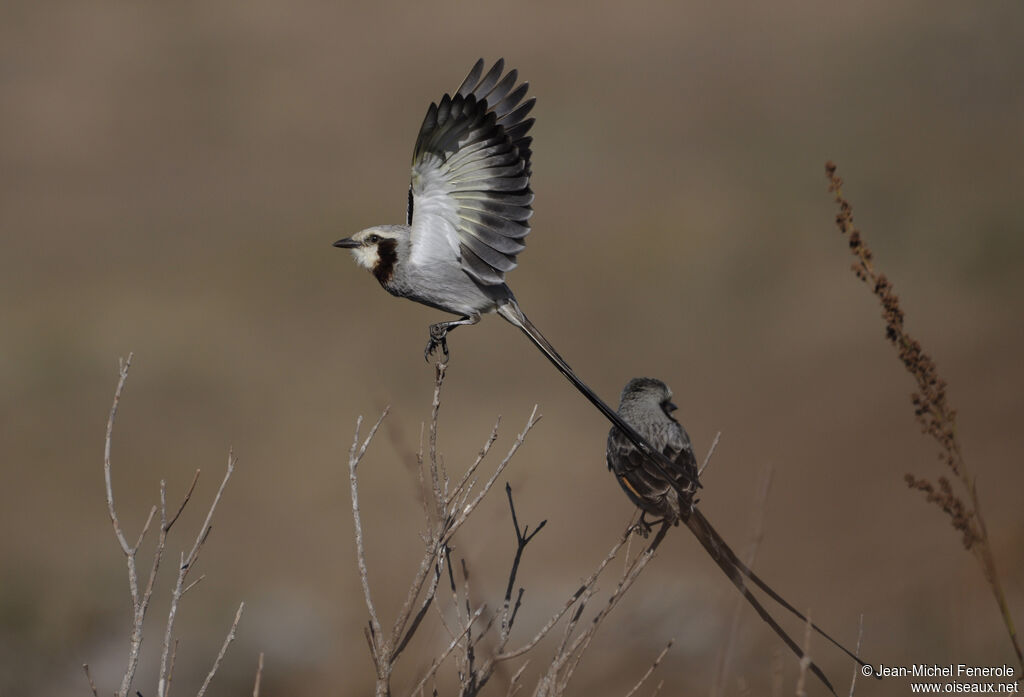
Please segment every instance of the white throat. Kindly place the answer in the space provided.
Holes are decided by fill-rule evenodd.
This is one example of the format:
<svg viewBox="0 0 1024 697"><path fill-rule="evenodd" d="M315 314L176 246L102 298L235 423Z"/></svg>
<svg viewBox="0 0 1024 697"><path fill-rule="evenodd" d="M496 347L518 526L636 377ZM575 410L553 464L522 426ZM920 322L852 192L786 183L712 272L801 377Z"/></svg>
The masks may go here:
<svg viewBox="0 0 1024 697"><path fill-rule="evenodd" d="M372 270L378 263L379 257L377 245L365 246L356 247L351 250L353 256L357 264L365 268Z"/></svg>

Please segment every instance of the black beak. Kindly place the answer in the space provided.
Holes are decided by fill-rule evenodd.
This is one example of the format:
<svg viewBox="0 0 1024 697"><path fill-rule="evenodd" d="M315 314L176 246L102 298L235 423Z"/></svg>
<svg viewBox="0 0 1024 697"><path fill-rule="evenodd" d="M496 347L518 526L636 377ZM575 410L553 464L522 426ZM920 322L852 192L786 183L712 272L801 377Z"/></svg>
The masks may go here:
<svg viewBox="0 0 1024 697"><path fill-rule="evenodd" d="M361 246L361 242L357 241L352 238L343 238L333 243L333 247L344 248L355 248Z"/></svg>
<svg viewBox="0 0 1024 697"><path fill-rule="evenodd" d="M678 409L677 405L670 401L665 404L665 408L668 413L672 413Z"/></svg>

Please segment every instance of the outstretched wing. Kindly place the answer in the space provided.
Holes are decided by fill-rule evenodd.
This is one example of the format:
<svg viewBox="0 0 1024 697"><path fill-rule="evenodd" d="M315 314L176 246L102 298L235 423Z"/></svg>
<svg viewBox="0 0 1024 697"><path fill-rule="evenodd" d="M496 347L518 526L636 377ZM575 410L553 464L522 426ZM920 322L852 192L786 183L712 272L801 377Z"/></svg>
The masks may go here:
<svg viewBox="0 0 1024 697"><path fill-rule="evenodd" d="M516 267L516 256L524 249L533 194L529 186L531 137L527 135L534 119L527 117L536 100L523 100L528 88L527 82L516 86L517 71L513 70L502 76L505 61L499 59L484 76L482 59L477 62L454 96L445 94L439 103L429 106L414 149L408 216L411 233L411 260L415 265L437 260L459 259L465 272L482 285L502 285L505 273Z"/></svg>

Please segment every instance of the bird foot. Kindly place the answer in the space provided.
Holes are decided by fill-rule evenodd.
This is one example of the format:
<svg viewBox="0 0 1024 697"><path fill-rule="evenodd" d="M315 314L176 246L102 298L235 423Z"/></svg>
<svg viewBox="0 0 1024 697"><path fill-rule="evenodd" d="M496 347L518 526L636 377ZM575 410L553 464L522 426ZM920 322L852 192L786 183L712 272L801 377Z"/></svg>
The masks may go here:
<svg viewBox="0 0 1024 697"><path fill-rule="evenodd" d="M654 525L661 523L664 519L660 519L653 521L647 521L644 514L642 514L639 522L634 525L631 531L646 539L649 535Z"/></svg>
<svg viewBox="0 0 1024 697"><path fill-rule="evenodd" d="M446 336L448 329L444 324L434 324L429 327L430 338L424 352L425 361L429 362L432 354L440 347L443 355L443 362L447 363L449 356L449 351L447 345Z"/></svg>

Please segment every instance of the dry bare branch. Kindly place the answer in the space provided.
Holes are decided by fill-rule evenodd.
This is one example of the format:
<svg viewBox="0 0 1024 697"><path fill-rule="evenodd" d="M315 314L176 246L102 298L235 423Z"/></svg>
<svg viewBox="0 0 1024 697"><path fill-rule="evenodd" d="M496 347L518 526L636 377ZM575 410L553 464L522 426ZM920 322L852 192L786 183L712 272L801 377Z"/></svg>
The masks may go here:
<svg viewBox="0 0 1024 697"><path fill-rule="evenodd" d="M857 639L855 653L860 656L861 643L863 636L863 613L860 614L859 621L858 637ZM854 691L857 678L861 671L859 666L855 665L853 669L849 693L848 697L854 697Z"/></svg>
<svg viewBox="0 0 1024 697"><path fill-rule="evenodd" d="M229 451L226 472L210 505L203 523L198 532L194 543L188 554L181 553L176 583L172 591L171 600L165 629L157 691L158 697L168 697L171 676L169 659L171 650L173 629L180 601L185 591L193 586L186 586L187 577L195 564L212 528L211 524L212 518L221 499L225 488L234 470L236 460L233 451ZM166 508L162 502L162 515L165 515ZM191 487L186 496L191 497ZM170 526L163 525L162 529Z"/></svg>
<svg viewBox="0 0 1024 697"><path fill-rule="evenodd" d="M460 640L470 632L473 625L486 608L486 606L482 605L469 616L462 631L454 637L448 645L432 662L431 666L411 692L411 694L415 694L421 690L428 680L436 674L437 669L441 666L448 656L459 644Z"/></svg>
<svg viewBox="0 0 1024 697"><path fill-rule="evenodd" d="M161 480L159 490L159 505L152 507L134 545L129 545L118 516L112 481L112 450L114 425L133 357L130 352L127 359L119 361L119 377L107 423L104 447L104 472L105 494L109 518L119 547L126 558L132 611L128 662L119 687L115 693L116 697L126 697L130 692L139 662L143 638L143 625L152 598L159 569L166 547L168 534L192 497L199 474L198 469L182 501L171 518L167 517L166 482ZM210 531L210 521L233 469L234 457L229 454L228 470L210 508L205 521L188 556L182 554L177 583L173 593L165 634L157 694L166 697L172 676L177 645L177 641L171 642L174 618L181 596L200 580L185 586L184 581ZM137 564L137 554L158 512L161 516L148 577L144 587L140 588ZM209 682L223 658L229 640L225 644L200 694ZM99 695L86 663L84 669L94 696ZM233 639L238 616L229 636Z"/></svg>
<svg viewBox="0 0 1024 697"><path fill-rule="evenodd" d="M636 694L643 685L650 677L660 664L664 657L670 649L674 642L674 639L668 642L645 673L636 684L624 697L631 697ZM655 691L655 695L661 689L660 683Z"/></svg>
<svg viewBox="0 0 1024 697"><path fill-rule="evenodd" d="M721 436L721 431L717 431L715 436L703 461L698 471L698 481L704 473L710 463L711 458L715 451L719 443Z"/></svg>
<svg viewBox="0 0 1024 697"><path fill-rule="evenodd" d="M595 569L539 629L533 631L521 646L508 647L526 592L518 579L526 548L547 522L531 526L521 524L509 484L505 487L516 542L500 604L483 622L484 605L473 601L470 568L465 559L452 560L452 538L468 521L509 464L540 417L536 405L502 460L485 476L479 471L497 439L499 419L472 463L453 485L439 448L438 417L446 365L437 365L429 424L425 424L426 448L422 444L417 459L424 511L423 554L390 631L384 629L372 600L372 587L366 569L364 531L360 517L357 466L371 443L373 432L360 444L361 417L356 424L356 432L350 451L350 478L359 573L370 618L366 634L376 673L375 693L380 697L390 694L390 682L397 658L408 645L433 605L448 639L408 694L424 695L446 661L452 665L458 679L460 697L475 697L493 678L499 665L522 657L540 644L564 619L563 638L537 688L535 695L561 695L601 625L650 561L668 529L664 525L650 545L633 557L627 553L621 577L601 608L591 616L584 615L590 600L595 597L597 580L631 538L632 523ZM516 666L505 689L509 696L521 690L525 661ZM438 597L438 583L447 575L450 594L447 601ZM663 651L631 694L641 688L664 657ZM493 644L484 649L483 638L493 636ZM463 576L456 582L456 562Z"/></svg>
<svg viewBox="0 0 1024 697"><path fill-rule="evenodd" d="M359 433L362 422L362 416L357 418L355 433L349 456L350 486L351 493L358 567L366 606L370 615L370 624L371 630L367 637L370 642L374 660L380 671L379 658L380 648L377 643L383 638L383 631L372 600L367 568L358 495L357 476L357 468L369 445L388 412L386 407L361 446L359 446Z"/></svg>
<svg viewBox="0 0 1024 697"><path fill-rule="evenodd" d="M207 675L200 689L197 694L197 697L203 697L210 683L217 672L229 646L235 640L237 627L245 607L245 603L241 602L225 639L211 669Z"/></svg>
<svg viewBox="0 0 1024 697"><path fill-rule="evenodd" d="M108 507L108 513L117 539L124 554L130 558L134 556L134 550L129 545L122 531L115 506L112 486L111 465L111 455L113 431L116 416L131 364L133 353L129 353L127 359L119 360L119 378L108 419L106 433L104 455L104 470L106 490L106 499Z"/></svg>
<svg viewBox="0 0 1024 697"><path fill-rule="evenodd" d="M539 417L536 407L506 456L471 500L477 470L490 451L497 437L497 423L473 463L453 488L438 448L438 419L446 364L437 364L429 427L427 455L423 455L422 446L417 457L420 485L423 496L425 531L423 535L424 548L420 563L389 631L385 632L373 600L365 556L365 542L359 506L357 467L365 454L381 421L376 424L359 448L359 435L362 419L357 420L355 437L349 453L350 485L355 525L357 561L364 598L370 617L366 634L376 670L376 695L390 695L390 679L395 662L414 636L436 598L437 587L446 566L451 579L449 542L456 531L472 514L508 464ZM451 640L450 648L443 653L445 658L461 644L469 657L478 638L472 635L473 622L482 610L470 610L467 594L466 616L458 620L458 630L448 629ZM434 667L413 692L420 691L438 668ZM441 612L443 625L448 626Z"/></svg>
<svg viewBox="0 0 1024 697"><path fill-rule="evenodd" d="M796 697L806 697L806 680L809 669L813 663L810 653L810 648L812 633L811 611L808 609L805 614L807 618L801 650L803 654L799 662L799 670L798 679L795 691Z"/></svg>
<svg viewBox="0 0 1024 697"><path fill-rule="evenodd" d="M91 690L94 697L98 697L98 692L94 681L91 675L88 663L84 663L82 666L88 681Z"/></svg>
<svg viewBox="0 0 1024 697"><path fill-rule="evenodd" d="M253 697L259 697L261 683L264 666L264 653L260 652L258 659L258 664L253 691Z"/></svg>

